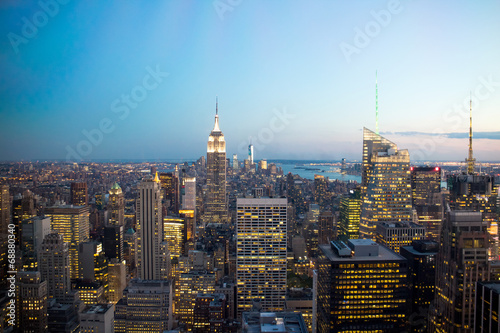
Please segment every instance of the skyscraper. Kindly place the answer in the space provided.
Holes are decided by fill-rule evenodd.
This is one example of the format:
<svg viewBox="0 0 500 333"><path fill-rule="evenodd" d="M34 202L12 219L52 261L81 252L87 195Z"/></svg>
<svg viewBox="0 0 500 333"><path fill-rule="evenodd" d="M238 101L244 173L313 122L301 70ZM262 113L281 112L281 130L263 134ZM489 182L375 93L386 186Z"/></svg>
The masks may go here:
<svg viewBox="0 0 500 333"><path fill-rule="evenodd" d="M329 182L328 177L325 177L321 175L314 175L314 201L320 206L321 210L325 210L328 205L330 204L328 194L328 184Z"/></svg>
<svg viewBox="0 0 500 333"><path fill-rule="evenodd" d="M196 178L194 177L183 177L182 180L183 187L182 200L182 210L194 210L196 215Z"/></svg>
<svg viewBox="0 0 500 333"><path fill-rule="evenodd" d="M43 281L39 271L22 271L17 273L17 308L18 312L16 325L20 332L33 333L46 333L48 328L47 313L47 281Z"/></svg>
<svg viewBox="0 0 500 333"><path fill-rule="evenodd" d="M483 221L482 213L467 211L448 211L441 233L440 247L436 261L436 287L434 307L431 311L430 326L431 332L442 333L465 333L474 332L474 322L476 287L476 281L488 281L490 277L490 269L487 255L488 247L487 221Z"/></svg>
<svg viewBox="0 0 500 333"><path fill-rule="evenodd" d="M409 304L408 299L407 276L408 272L406 259L390 250L367 239L348 240L347 246L343 241L333 241L329 244L319 245L317 288L317 329L318 333L341 332L386 332L397 333L405 331L408 308Z"/></svg>
<svg viewBox="0 0 500 333"><path fill-rule="evenodd" d="M161 204L161 190L158 175L154 179L150 176L145 178L138 186L138 197L136 201L136 211L138 239L138 247L137 251L138 265L138 278L145 280L156 280L161 279L161 271L160 248L163 241L163 224Z"/></svg>
<svg viewBox="0 0 500 333"><path fill-rule="evenodd" d="M109 196L108 209L110 212L110 219L109 224L116 226L124 226L124 212L125 204L124 195L120 186L116 182L112 187L109 192Z"/></svg>
<svg viewBox="0 0 500 333"><path fill-rule="evenodd" d="M40 217L36 216L22 221L22 235L21 239L22 259L23 269L26 270L34 271L38 270L38 254L43 240L50 232L50 218L46 217Z"/></svg>
<svg viewBox="0 0 500 333"><path fill-rule="evenodd" d="M342 198L340 203L339 224L339 236L342 240L355 239L359 238L359 233L361 210L361 195L359 189L352 191L347 195Z"/></svg>
<svg viewBox="0 0 500 333"><path fill-rule="evenodd" d="M69 244L70 264L70 275L72 279L81 278L82 274L79 257L79 244L88 241L89 237L89 206L79 206L67 205L65 206L60 206L50 207L46 209L46 216L51 217L51 226L52 230L57 232L64 237L64 241Z"/></svg>
<svg viewBox="0 0 500 333"><path fill-rule="evenodd" d="M179 212L180 204L180 198L179 179L174 173L170 172L166 173L160 173L159 176L161 184L161 187L164 191L164 199L166 202L168 210L174 214L176 214Z"/></svg>
<svg viewBox="0 0 500 333"><path fill-rule="evenodd" d="M258 298L264 311L283 311L285 305L287 265L287 198L267 198L249 199L237 198L237 265L236 269L238 318L242 312L251 310L253 301Z"/></svg>
<svg viewBox="0 0 500 333"><path fill-rule="evenodd" d="M253 165L254 163L254 147L251 143L248 147L248 160L250 165Z"/></svg>
<svg viewBox="0 0 500 333"><path fill-rule="evenodd" d="M226 192L226 145L224 136L219 127L218 107L216 107L215 125L208 138L207 151L207 196L205 212L205 224L212 223L224 223L228 222L228 218Z"/></svg>
<svg viewBox="0 0 500 333"><path fill-rule="evenodd" d="M335 222L336 222L333 213L329 211L325 212L320 212L318 219L318 244L324 244L328 242L337 238L337 230Z"/></svg>
<svg viewBox="0 0 500 333"><path fill-rule="evenodd" d="M70 201L72 205L77 206L83 206L88 205L88 200L87 183L71 183L70 196Z"/></svg>
<svg viewBox="0 0 500 333"><path fill-rule="evenodd" d="M376 224L380 222L412 222L413 218L411 198L410 165L410 157L407 150L399 150L395 144L369 130L364 128L363 152L362 181L363 200L362 204L360 228L360 237L374 240Z"/></svg>
<svg viewBox="0 0 500 333"><path fill-rule="evenodd" d="M232 163L233 170L235 170L235 171L239 169L238 159L237 154L233 154Z"/></svg>
<svg viewBox="0 0 500 333"><path fill-rule="evenodd" d="M47 295L51 298L55 298L59 301L64 301L71 291L70 272L70 267L69 246L67 242L64 242L63 235L56 233L51 233L44 238L39 255L39 267L42 280L47 282Z"/></svg>

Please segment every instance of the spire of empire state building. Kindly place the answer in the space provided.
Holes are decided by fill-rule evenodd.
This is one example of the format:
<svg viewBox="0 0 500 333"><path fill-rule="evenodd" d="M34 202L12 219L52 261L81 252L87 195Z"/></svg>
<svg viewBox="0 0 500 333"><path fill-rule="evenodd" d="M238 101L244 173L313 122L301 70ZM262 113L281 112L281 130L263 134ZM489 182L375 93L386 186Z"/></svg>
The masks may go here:
<svg viewBox="0 0 500 333"><path fill-rule="evenodd" d="M473 157L472 136L473 138L472 125L472 101L470 97L470 121L469 140L469 149L468 158L466 159L467 167L467 174L473 174L474 172L475 160Z"/></svg>

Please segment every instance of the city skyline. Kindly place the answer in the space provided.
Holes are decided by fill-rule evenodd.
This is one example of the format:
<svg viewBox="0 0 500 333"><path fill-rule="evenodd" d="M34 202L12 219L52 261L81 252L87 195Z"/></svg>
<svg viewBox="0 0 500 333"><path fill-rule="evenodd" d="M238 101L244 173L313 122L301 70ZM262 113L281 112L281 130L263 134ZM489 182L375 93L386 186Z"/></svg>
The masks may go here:
<svg viewBox="0 0 500 333"><path fill-rule="evenodd" d="M1 28L0 98L4 101L1 108L0 161L29 160L103 160L194 160L205 154L206 135L212 127L215 110L215 96L219 96L220 125L226 137L228 157L235 153L242 161L250 142L255 146L255 159L328 160L361 160L363 126L375 130L375 72L378 71L378 105L380 134L409 151L411 160L464 160L468 154L469 101L472 97L474 156L478 161L500 161L500 133L495 126L499 122L500 88L500 41L493 36L499 29L500 4L491 0L480 4L445 2L435 4L407 1L380 1L367 3L323 2L272 2L217 1L203 3L185 2L125 4L66 3L47 0L31 5L7 0L0 7L0 16L5 23Z"/></svg>

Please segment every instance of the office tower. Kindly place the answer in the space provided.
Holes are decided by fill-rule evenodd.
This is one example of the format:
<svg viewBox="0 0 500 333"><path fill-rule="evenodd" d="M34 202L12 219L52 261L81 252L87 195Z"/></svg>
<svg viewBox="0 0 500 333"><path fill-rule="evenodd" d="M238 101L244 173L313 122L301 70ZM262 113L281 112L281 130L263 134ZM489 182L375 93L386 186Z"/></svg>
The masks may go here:
<svg viewBox="0 0 500 333"><path fill-rule="evenodd" d="M114 258L109 261L108 266L108 287L107 296L108 302L115 304L122 298L122 293L126 286L127 270L125 261L120 261Z"/></svg>
<svg viewBox="0 0 500 333"><path fill-rule="evenodd" d="M43 333L48 332L47 311L47 281L43 281L40 272L36 271L21 271L17 273L17 314L16 318L17 322L16 326L20 332L33 333Z"/></svg>
<svg viewBox="0 0 500 333"><path fill-rule="evenodd" d="M412 200L413 208L417 211L418 224L425 226L428 238L435 241L439 241L440 232L443 219L443 199L441 191L441 167L410 167L411 175Z"/></svg>
<svg viewBox="0 0 500 333"><path fill-rule="evenodd" d="M59 233L64 237L64 241L69 244L70 264L70 275L72 279L80 278L82 275L79 257L79 244L88 241L89 237L89 206L78 206L68 205L66 206L62 206L50 207L46 209L46 216L50 217L52 230Z"/></svg>
<svg viewBox="0 0 500 333"><path fill-rule="evenodd" d="M57 233L50 233L43 240L39 254L39 268L42 280L47 282L47 294L49 298L55 298L59 301L64 301L71 291L70 274L70 267L69 244L65 242L63 236Z"/></svg>
<svg viewBox="0 0 500 333"><path fill-rule="evenodd" d="M49 299L48 316L48 332L66 333L70 333L79 332L80 325L79 314L74 304L70 303L57 303L55 299Z"/></svg>
<svg viewBox="0 0 500 333"><path fill-rule="evenodd" d="M193 332L203 333L206 332L220 332L224 331L227 317L227 308L226 299L224 294L203 294L199 293L195 298L193 314Z"/></svg>
<svg viewBox="0 0 500 333"><path fill-rule="evenodd" d="M110 217L109 224L115 226L124 226L124 216L125 202L124 195L120 186L116 182L110 190L109 193L108 211L110 212Z"/></svg>
<svg viewBox="0 0 500 333"><path fill-rule="evenodd" d="M114 332L114 304L97 304L88 306L80 313L80 333L101 333Z"/></svg>
<svg viewBox="0 0 500 333"><path fill-rule="evenodd" d="M179 212L179 216L185 221L185 225L186 241L193 241L195 238L196 234L195 215L195 211L193 210L180 210Z"/></svg>
<svg viewBox="0 0 500 333"><path fill-rule="evenodd" d="M215 124L213 129L209 136L207 147L207 196L205 212L205 224L212 223L224 223L228 222L228 218L226 192L226 144L222 133L219 127L219 118L217 108L216 109Z"/></svg>
<svg viewBox="0 0 500 333"><path fill-rule="evenodd" d="M422 240L426 237L425 227L411 222L403 223L398 222L394 223L381 222L376 225L375 237L377 242L389 248L399 254L401 246L407 246L411 245L413 241Z"/></svg>
<svg viewBox="0 0 500 333"><path fill-rule="evenodd" d="M197 270L192 270L188 273L181 273L178 282L176 283L175 298L175 310L180 322L185 324L187 329L191 330L193 326L193 315L195 299L199 293L206 294L213 293L215 288L216 278L215 273L213 272Z"/></svg>
<svg viewBox="0 0 500 333"><path fill-rule="evenodd" d="M180 205L180 197L179 178L174 174L176 173L168 172L166 173L160 173L159 175L161 186L164 192L164 199L167 205L168 211L176 215L179 211Z"/></svg>
<svg viewBox="0 0 500 333"><path fill-rule="evenodd" d="M237 265L236 270L238 318L241 318L242 312L251 310L254 299L260 299L263 311L283 311L285 302L286 291L287 249L287 198L266 198L252 199L237 198L237 224L236 228L237 244Z"/></svg>
<svg viewBox="0 0 500 333"><path fill-rule="evenodd" d="M78 280L74 285L73 289L78 291L79 299L86 305L94 305L104 303L105 299L105 292L104 288L100 283L82 280Z"/></svg>
<svg viewBox="0 0 500 333"><path fill-rule="evenodd" d="M239 165L237 154L233 154L232 165L234 171L239 170Z"/></svg>
<svg viewBox="0 0 500 333"><path fill-rule="evenodd" d="M362 187L363 198L361 211L360 232L360 238L374 239L375 235L375 227L380 222L386 222L390 223L399 222L412 222L413 218L411 198L410 165L410 157L407 150L399 150L395 144L369 130L364 127L363 154Z"/></svg>
<svg viewBox="0 0 500 333"><path fill-rule="evenodd" d="M253 165L254 163L254 147L251 143L248 147L248 160L250 165Z"/></svg>
<svg viewBox="0 0 500 333"><path fill-rule="evenodd" d="M325 177L321 175L314 175L314 200L319 206L321 210L325 210L330 203L328 189L328 185L329 181L328 177Z"/></svg>
<svg viewBox="0 0 500 333"><path fill-rule="evenodd" d="M339 236L342 240L355 239L359 238L359 233L361 213L361 194L359 190L351 190L349 194L342 197L340 204L339 223Z"/></svg>
<svg viewBox="0 0 500 333"><path fill-rule="evenodd" d="M104 231L103 248L106 257L110 259L115 258L120 261L124 260L124 227L121 225L113 225L104 227Z"/></svg>
<svg viewBox="0 0 500 333"><path fill-rule="evenodd" d="M102 250L102 243L94 240L85 243L81 243L79 248L82 272L82 277L84 281L92 282L96 282L98 285L103 287L103 291L108 289L108 262L104 253ZM97 289L92 286L87 286L91 289Z"/></svg>
<svg viewBox="0 0 500 333"><path fill-rule="evenodd" d="M263 159L261 160L260 160L258 164L259 172L261 173L266 172L268 168L267 165L267 160Z"/></svg>
<svg viewBox="0 0 500 333"><path fill-rule="evenodd" d="M170 281L160 280L132 280L124 290L122 299L115 305L115 333L140 332L161 332L172 329L172 285Z"/></svg>
<svg viewBox="0 0 500 333"><path fill-rule="evenodd" d="M426 329L430 303L434 300L435 288L436 266L436 258L439 246L437 242L429 240L420 240L412 243L412 246L402 246L399 253L408 260L410 297L412 303L411 310L415 324L418 322L420 325L411 325L411 332L421 332ZM417 318L414 316L420 316Z"/></svg>
<svg viewBox="0 0 500 333"><path fill-rule="evenodd" d="M163 218L163 227L164 241L168 242L168 247L170 254L172 258L176 257L177 258L184 253L184 249L183 248L186 241L187 234L186 236L185 228L184 219L167 216Z"/></svg>
<svg viewBox="0 0 500 333"><path fill-rule="evenodd" d="M182 180L182 210L194 210L196 213L196 178L194 177L183 177Z"/></svg>
<svg viewBox="0 0 500 333"><path fill-rule="evenodd" d="M329 241L337 238L337 230L335 221L333 213L329 211L319 213L318 222L318 243L321 244L329 243Z"/></svg>
<svg viewBox="0 0 500 333"><path fill-rule="evenodd" d="M293 312L267 312L254 311L250 312L244 312L242 318L242 333L250 333L281 332L279 333L290 332L305 333L309 332L303 318L301 313Z"/></svg>
<svg viewBox="0 0 500 333"><path fill-rule="evenodd" d="M500 323L498 314L500 309L500 281L491 281L489 282L477 282L477 287L475 313L475 332L480 333L500 332Z"/></svg>
<svg viewBox="0 0 500 333"><path fill-rule="evenodd" d="M348 241L347 245L341 241L333 241L329 244L320 245L319 250L317 280L317 329L318 333L329 332L392 332L397 333L405 331L409 302L408 298L407 277L408 272L406 259L398 254L368 239L354 239Z"/></svg>
<svg viewBox="0 0 500 333"><path fill-rule="evenodd" d="M70 203L75 206L84 206L88 205L88 200L87 183L71 183L70 196Z"/></svg>
<svg viewBox="0 0 500 333"><path fill-rule="evenodd" d="M23 269L26 270L34 271L38 270L38 253L40 250L44 237L49 234L51 230L50 222L50 218L46 217L33 217L22 221L22 234L20 247L22 250L22 259Z"/></svg>
<svg viewBox="0 0 500 333"><path fill-rule="evenodd" d="M223 282L215 286L215 291L213 291L217 294L224 294L226 299L228 313L227 315L229 320L235 319L236 307L236 287L234 283Z"/></svg>
<svg viewBox="0 0 500 333"><path fill-rule="evenodd" d="M138 242L137 237L137 233L130 227L124 235L124 258L126 262L127 266L127 271L133 278L137 276L136 266L138 261L137 252L137 244Z"/></svg>
<svg viewBox="0 0 500 333"><path fill-rule="evenodd" d="M5 278L7 273L8 257L8 233L9 227L8 227L11 222L11 205L10 194L8 185L1 185L0 188L0 273L1 283L5 283Z"/></svg>
<svg viewBox="0 0 500 333"><path fill-rule="evenodd" d="M474 332L474 313L476 289L476 281L488 281L490 277L488 258L488 243L487 222L483 221L482 213L466 211L448 211L442 228L440 248L436 261L436 287L434 309L431 310L430 327L431 332L442 333Z"/></svg>
<svg viewBox="0 0 500 333"><path fill-rule="evenodd" d="M151 177L147 177L138 185L138 197L136 201L136 223L138 235L137 240L137 267L139 279L148 280L154 280L161 279L160 245L163 241L163 225L160 186L158 176L154 179Z"/></svg>

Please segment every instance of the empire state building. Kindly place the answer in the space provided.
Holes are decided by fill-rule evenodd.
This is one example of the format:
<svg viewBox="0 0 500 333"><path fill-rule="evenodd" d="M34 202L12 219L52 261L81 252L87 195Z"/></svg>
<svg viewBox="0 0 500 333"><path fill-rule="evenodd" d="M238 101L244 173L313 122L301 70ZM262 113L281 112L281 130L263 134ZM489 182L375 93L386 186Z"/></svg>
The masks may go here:
<svg viewBox="0 0 500 333"><path fill-rule="evenodd" d="M226 193L226 145L224 136L219 127L218 107L216 102L215 125L208 138L207 151L207 197L204 220L205 224L216 223L227 223L228 219Z"/></svg>

